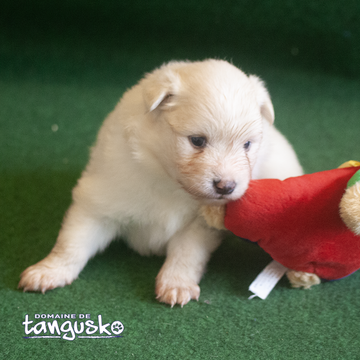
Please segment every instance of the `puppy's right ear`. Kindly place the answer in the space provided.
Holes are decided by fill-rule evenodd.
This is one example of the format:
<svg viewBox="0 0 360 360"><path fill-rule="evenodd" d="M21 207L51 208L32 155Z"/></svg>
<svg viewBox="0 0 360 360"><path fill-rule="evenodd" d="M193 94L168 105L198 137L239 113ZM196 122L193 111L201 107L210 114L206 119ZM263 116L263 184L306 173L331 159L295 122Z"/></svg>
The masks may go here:
<svg viewBox="0 0 360 360"><path fill-rule="evenodd" d="M180 76L170 69L167 69L163 67L147 75L143 81L143 92L144 98L146 105L150 112L156 109L166 110L172 108L176 103L176 96L178 95L180 86Z"/></svg>
<svg viewBox="0 0 360 360"><path fill-rule="evenodd" d="M250 81L254 84L256 93L256 97L259 107L260 105L260 110L263 117L272 124L274 123L275 113L274 115L274 110L269 93L268 92L263 81L256 76L252 75L249 76Z"/></svg>

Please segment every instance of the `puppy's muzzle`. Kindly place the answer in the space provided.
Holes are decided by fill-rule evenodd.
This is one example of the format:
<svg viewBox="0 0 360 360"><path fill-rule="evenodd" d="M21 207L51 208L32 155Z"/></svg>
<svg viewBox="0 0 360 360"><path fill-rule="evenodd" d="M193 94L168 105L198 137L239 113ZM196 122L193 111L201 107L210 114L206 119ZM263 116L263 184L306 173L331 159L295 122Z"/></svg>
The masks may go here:
<svg viewBox="0 0 360 360"><path fill-rule="evenodd" d="M231 194L234 190L236 186L236 183L233 181L220 180L218 181L214 180L213 183L216 193L222 195L227 195Z"/></svg>

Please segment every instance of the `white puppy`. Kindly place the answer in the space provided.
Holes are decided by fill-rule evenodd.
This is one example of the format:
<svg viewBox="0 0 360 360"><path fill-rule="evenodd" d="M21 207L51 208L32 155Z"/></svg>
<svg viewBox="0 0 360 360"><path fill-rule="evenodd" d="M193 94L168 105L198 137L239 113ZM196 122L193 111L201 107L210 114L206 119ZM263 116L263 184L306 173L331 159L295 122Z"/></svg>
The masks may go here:
<svg viewBox="0 0 360 360"><path fill-rule="evenodd" d="M149 74L126 93L100 129L96 145L92 149L90 161L73 191L73 202L66 215L55 246L47 257L23 272L18 286L26 291L45 291L71 283L79 274L90 258L103 249L116 237L122 236L133 249L144 255L153 254L166 254L166 260L156 279L156 294L159 301L173 305L177 303L183 305L191 299L198 299L200 293L199 282L211 253L220 244L220 232L208 227L199 213L199 207L204 204L222 204L240 197L247 188L250 178L284 178L302 174L302 169L290 144L273 126L274 112L270 98L262 82L255 76L247 76L237 68L225 61L207 60L202 62L171 62Z"/></svg>

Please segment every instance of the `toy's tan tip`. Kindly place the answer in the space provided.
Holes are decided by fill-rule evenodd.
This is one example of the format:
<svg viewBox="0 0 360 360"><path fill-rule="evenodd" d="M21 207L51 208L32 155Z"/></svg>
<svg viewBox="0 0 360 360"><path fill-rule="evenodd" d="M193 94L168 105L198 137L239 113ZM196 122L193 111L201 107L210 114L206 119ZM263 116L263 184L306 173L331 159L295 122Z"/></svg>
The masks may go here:
<svg viewBox="0 0 360 360"><path fill-rule="evenodd" d="M357 182L346 190L341 200L340 205L340 215L342 219L346 225L351 231L360 236L360 182Z"/></svg>

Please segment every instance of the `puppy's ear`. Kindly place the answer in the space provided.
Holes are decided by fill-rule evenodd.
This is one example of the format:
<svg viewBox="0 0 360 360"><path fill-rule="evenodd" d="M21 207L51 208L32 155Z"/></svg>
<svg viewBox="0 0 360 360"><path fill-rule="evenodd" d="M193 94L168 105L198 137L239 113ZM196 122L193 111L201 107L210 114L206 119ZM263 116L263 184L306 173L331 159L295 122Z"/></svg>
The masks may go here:
<svg viewBox="0 0 360 360"><path fill-rule="evenodd" d="M172 108L176 103L176 98L178 94L180 86L180 79L179 75L174 72L170 69L167 69L163 67L147 75L143 82L143 92L144 98L146 105L150 112L156 109L166 110Z"/></svg>
<svg viewBox="0 0 360 360"><path fill-rule="evenodd" d="M274 109L271 101L270 96L265 86L264 82L257 77L253 75L249 76L250 81L254 84L255 88L257 101L259 106L260 106L262 116L272 124L274 123L275 114L274 113Z"/></svg>

